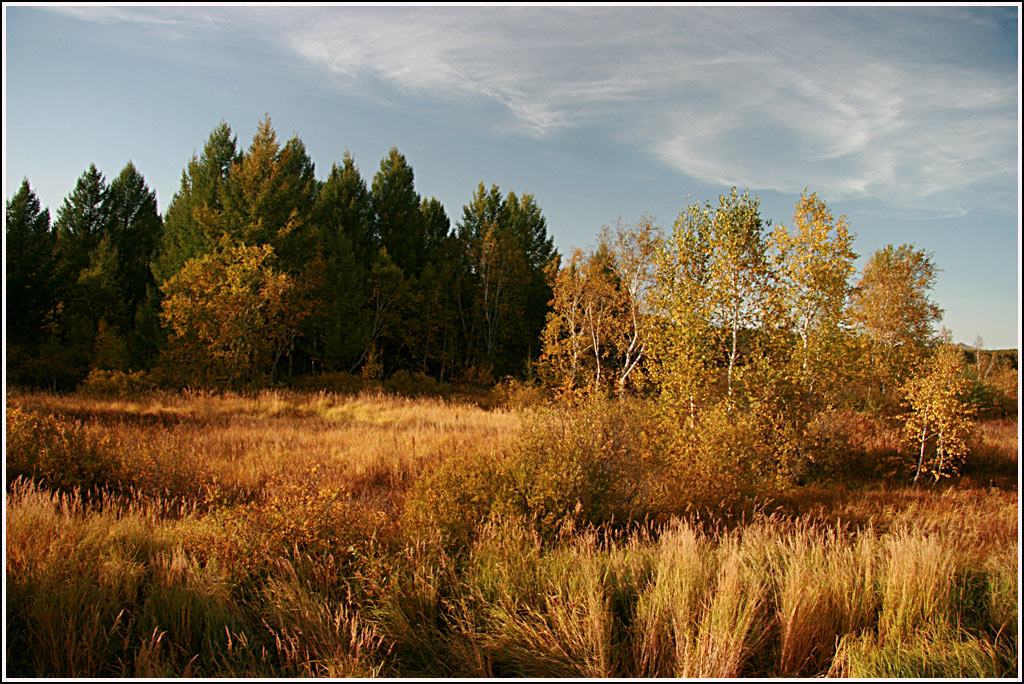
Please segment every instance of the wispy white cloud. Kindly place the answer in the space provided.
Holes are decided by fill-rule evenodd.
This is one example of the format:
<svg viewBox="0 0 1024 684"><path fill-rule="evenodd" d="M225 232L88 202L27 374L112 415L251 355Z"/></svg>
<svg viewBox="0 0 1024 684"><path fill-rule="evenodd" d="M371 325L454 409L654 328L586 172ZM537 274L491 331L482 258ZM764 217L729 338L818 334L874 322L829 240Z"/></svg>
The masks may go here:
<svg viewBox="0 0 1024 684"><path fill-rule="evenodd" d="M1015 202L1006 187L1016 182L1018 89L1014 64L981 64L969 54L970 41L992 41L1000 26L986 15L951 9L820 8L401 8L204 9L201 20L206 30L247 30L264 43L288 50L322 81L372 97L413 95L466 109L502 113L486 118L498 134L546 139L577 128L642 148L671 168L708 182L792 193L808 186L831 198L874 197L900 209L923 209L954 214L980 202ZM81 18L135 23L151 30L181 30L180 21L195 22L198 15L167 7L160 11L111 8L78 12Z"/></svg>

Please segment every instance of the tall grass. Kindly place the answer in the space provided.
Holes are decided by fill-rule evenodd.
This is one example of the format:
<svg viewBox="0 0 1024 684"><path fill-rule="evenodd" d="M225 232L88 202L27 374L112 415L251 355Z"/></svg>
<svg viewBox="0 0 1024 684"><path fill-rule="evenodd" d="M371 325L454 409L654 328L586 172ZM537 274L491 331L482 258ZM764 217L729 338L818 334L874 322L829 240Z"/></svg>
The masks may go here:
<svg viewBox="0 0 1024 684"><path fill-rule="evenodd" d="M679 471L658 453L658 438L629 406L618 413L545 414L524 424L524 414L428 399L270 392L257 395L161 394L105 400L77 396L23 395L8 398L8 463L23 468L8 486L6 502L7 676L265 677L422 676L477 677L1012 677L1019 669L1018 493L988 484L943 489L811 487L766 501L749 517L681 517L659 507ZM54 437L33 448L33 429L46 429Z"/></svg>

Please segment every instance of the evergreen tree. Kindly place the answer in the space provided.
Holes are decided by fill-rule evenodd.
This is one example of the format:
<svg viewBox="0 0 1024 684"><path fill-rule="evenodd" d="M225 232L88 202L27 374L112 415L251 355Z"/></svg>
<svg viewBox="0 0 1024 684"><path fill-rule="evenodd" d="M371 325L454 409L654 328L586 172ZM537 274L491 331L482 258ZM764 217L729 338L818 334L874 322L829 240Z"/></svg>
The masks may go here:
<svg viewBox="0 0 1024 684"><path fill-rule="evenodd" d="M110 185L108 196L108 232L118 257L118 268L123 288L121 293L130 325L134 326L134 319L137 311L145 299L147 290L155 283L149 265L161 237L162 221L158 212L155 192L149 189L143 177L130 161Z"/></svg>
<svg viewBox="0 0 1024 684"><path fill-rule="evenodd" d="M500 373L520 372L524 363L539 356L540 334L544 327L552 291L548 281L548 270L557 258L551 238L547 234L545 220L531 195L524 195L521 199L511 192L503 199L496 184L488 190L481 182L470 203L464 206L462 219L456 228L466 256L465 270L471 283L471 316L465 330L470 347L469 356L473 364L492 367Z"/></svg>
<svg viewBox="0 0 1024 684"><path fill-rule="evenodd" d="M331 370L352 370L366 347L370 324L366 311L366 304L370 295L366 276L373 256L370 232L371 215L369 193L350 154L346 152L342 166L334 165L316 200L313 211L316 234L316 248L321 256L323 270L318 298L322 305L311 316L306 337L307 354Z"/></svg>
<svg viewBox="0 0 1024 684"><path fill-rule="evenodd" d="M460 260L452 248L453 239L450 235L450 222L443 206L436 198L422 200L421 207L425 237L422 273L412 282L408 323L410 361L417 370L443 379L452 372L458 332L457 305L453 294L458 285L458 271Z"/></svg>
<svg viewBox="0 0 1024 684"><path fill-rule="evenodd" d="M235 239L249 245L272 245L283 269L297 274L310 255L311 214L318 189L312 161L308 157L301 141L292 138L282 150L269 118L262 120L247 152L233 165L228 179L225 203L226 232Z"/></svg>
<svg viewBox="0 0 1024 684"><path fill-rule="evenodd" d="M377 245L386 249L393 264L402 269L406 277L418 275L424 264L424 253L427 246L426 234L420 198L414 188L414 173L404 157L394 146L383 159L371 185L371 204L373 212L373 232Z"/></svg>
<svg viewBox="0 0 1024 684"><path fill-rule="evenodd" d="M6 304L7 318L6 337L8 345L19 345L37 342L44 336L44 325L56 301L54 295L56 268L54 251L55 245L54 235L51 229L49 211L41 208L38 198L26 178L22 183L18 191L6 204Z"/></svg>
<svg viewBox="0 0 1024 684"><path fill-rule="evenodd" d="M425 262L436 260L436 253L449 236L451 228L450 220L441 202L432 196L430 199L423 199L421 206L421 211L425 237L424 242Z"/></svg>
<svg viewBox="0 0 1024 684"><path fill-rule="evenodd" d="M151 269L157 283L161 284L178 272L188 259L211 253L223 229L223 218L225 189L232 165L238 160L237 144L229 126L222 122L210 134L201 156L194 155L182 173L181 185L167 209L160 243Z"/></svg>
<svg viewBox="0 0 1024 684"><path fill-rule="evenodd" d="M545 325L550 302L553 296L549 272L552 268L557 267L558 256L552 238L547 232L546 221L532 194L525 194L517 198L514 192L509 192L505 202L511 228L522 246L526 270L526 280L523 295L523 311L515 320L515 337L510 349L516 364L535 361L540 355L540 337Z"/></svg>
<svg viewBox="0 0 1024 684"><path fill-rule="evenodd" d="M350 153L346 152L341 166L334 164L326 181L320 189L314 208L314 221L317 227L318 244L326 257L342 249L341 243L347 242L360 263L366 266L370 264L376 251L372 237L372 208L369 192Z"/></svg>
<svg viewBox="0 0 1024 684"><path fill-rule="evenodd" d="M109 221L108 188L103 175L94 164L90 164L89 168L80 176L72 193L66 198L58 212L54 225L62 267L65 271L65 279L75 279L80 271L88 264L89 256L107 230Z"/></svg>

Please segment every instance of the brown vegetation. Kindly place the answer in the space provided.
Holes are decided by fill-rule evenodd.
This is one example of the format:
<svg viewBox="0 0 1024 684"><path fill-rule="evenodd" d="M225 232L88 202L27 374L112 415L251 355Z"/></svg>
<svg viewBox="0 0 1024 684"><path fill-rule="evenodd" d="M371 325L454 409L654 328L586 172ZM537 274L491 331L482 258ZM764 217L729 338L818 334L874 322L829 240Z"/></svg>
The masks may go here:
<svg viewBox="0 0 1024 684"><path fill-rule="evenodd" d="M767 477L744 483L742 471L711 468L704 460L724 453L747 454L758 434L735 423L708 438L728 449L687 446L685 434L671 435L642 401L588 402L567 408L491 409L437 399L268 391L257 394L157 393L106 399L81 395L13 394L7 401L7 674L11 676L816 676L1014 676L1018 666L1018 518L1016 422L1007 419L980 424L961 479L922 488L873 482L838 484L824 477L798 488ZM884 443L882 426L871 436L853 426L834 459L851 453L850 444ZM530 391L508 385L505 398L525 404Z"/></svg>

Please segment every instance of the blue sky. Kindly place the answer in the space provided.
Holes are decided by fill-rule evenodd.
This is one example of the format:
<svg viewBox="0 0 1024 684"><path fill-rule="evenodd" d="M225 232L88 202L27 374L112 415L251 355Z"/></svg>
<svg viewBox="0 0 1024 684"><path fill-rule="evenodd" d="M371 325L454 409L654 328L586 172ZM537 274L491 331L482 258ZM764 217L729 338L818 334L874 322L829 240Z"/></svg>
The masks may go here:
<svg viewBox="0 0 1024 684"><path fill-rule="evenodd" d="M281 140L298 134L323 178L348 149L369 182L389 148L396 145L414 168L418 193L442 200L454 225L479 182L535 195L560 250L591 245L601 226L650 214L667 230L685 202L713 199L735 185L760 197L763 217L789 225L794 204L805 186L850 220L860 264L885 244L911 243L932 252L941 272L933 295L957 341L972 343L980 335L989 349L1020 346L1020 21L1017 6L747 7L654 6L250 7L4 6L4 189L8 200L26 176L53 216L90 162L112 179L130 158L156 191L162 212L179 186L181 170L222 119L247 147L263 114L269 114Z"/></svg>

